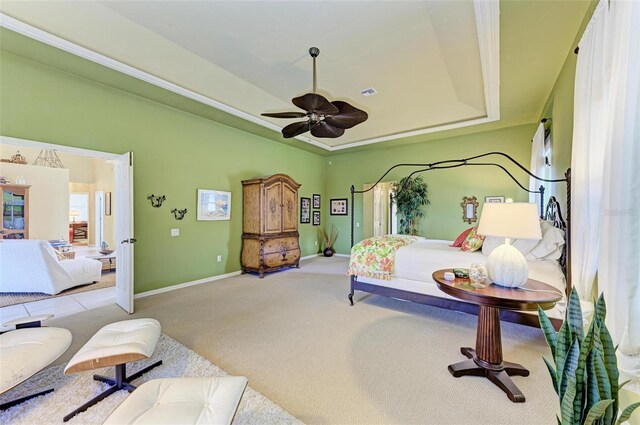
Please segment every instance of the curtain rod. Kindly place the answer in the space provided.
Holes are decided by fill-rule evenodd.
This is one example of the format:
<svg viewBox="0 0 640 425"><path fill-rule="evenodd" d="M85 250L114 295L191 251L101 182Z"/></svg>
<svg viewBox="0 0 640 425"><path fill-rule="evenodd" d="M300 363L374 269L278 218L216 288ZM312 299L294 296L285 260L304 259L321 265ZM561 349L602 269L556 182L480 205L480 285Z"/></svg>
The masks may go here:
<svg viewBox="0 0 640 425"><path fill-rule="evenodd" d="M577 47L574 49L574 53L577 55L579 52L579 47Z"/></svg>

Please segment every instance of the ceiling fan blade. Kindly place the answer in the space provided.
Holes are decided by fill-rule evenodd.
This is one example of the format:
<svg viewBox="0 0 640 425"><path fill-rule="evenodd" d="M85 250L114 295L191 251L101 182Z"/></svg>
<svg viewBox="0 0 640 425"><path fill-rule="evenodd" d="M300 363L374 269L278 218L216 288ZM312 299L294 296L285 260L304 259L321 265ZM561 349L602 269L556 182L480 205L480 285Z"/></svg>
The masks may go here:
<svg viewBox="0 0 640 425"><path fill-rule="evenodd" d="M305 95L292 99L292 103L296 106L308 112L314 112L320 115L333 115L339 113L339 109L330 102L323 96L313 93L307 93Z"/></svg>
<svg viewBox="0 0 640 425"><path fill-rule="evenodd" d="M261 115L266 117L279 118L302 118L306 117L306 113L302 112L279 112L277 113L262 113Z"/></svg>
<svg viewBox="0 0 640 425"><path fill-rule="evenodd" d="M309 131L310 127L310 121L304 121L302 122L298 122L290 124L286 126L282 129L282 133L285 138L292 138Z"/></svg>
<svg viewBox="0 0 640 425"><path fill-rule="evenodd" d="M365 112L343 101L333 101L332 104L338 108L339 112L340 113L325 117L325 122L335 127L346 129L351 128L367 120L369 115Z"/></svg>
<svg viewBox="0 0 640 425"><path fill-rule="evenodd" d="M323 138L336 138L341 136L344 134L345 130L341 128L334 127L330 125L323 121L321 121L311 127L311 134L316 137Z"/></svg>

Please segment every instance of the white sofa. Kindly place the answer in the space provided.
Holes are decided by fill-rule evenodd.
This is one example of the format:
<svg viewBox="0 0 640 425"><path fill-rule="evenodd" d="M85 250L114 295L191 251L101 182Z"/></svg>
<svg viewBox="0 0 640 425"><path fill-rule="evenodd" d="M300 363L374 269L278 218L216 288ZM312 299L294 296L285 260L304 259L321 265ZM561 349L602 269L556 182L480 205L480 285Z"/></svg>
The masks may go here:
<svg viewBox="0 0 640 425"><path fill-rule="evenodd" d="M46 240L1 240L0 245L0 292L27 293L43 293L52 295L75 286L99 281L101 276L101 263L96 260L85 258L71 259L59 261L53 247Z"/></svg>

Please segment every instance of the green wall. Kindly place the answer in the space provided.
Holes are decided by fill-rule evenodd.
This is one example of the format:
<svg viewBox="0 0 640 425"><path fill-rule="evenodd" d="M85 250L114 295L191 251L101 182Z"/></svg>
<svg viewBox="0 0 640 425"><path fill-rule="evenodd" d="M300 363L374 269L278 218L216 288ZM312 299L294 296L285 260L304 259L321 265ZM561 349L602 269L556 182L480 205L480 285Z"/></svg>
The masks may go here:
<svg viewBox="0 0 640 425"><path fill-rule="evenodd" d="M398 163L428 163L449 159L458 159L493 151L505 152L527 167L530 160L531 140L536 127L534 123L503 129L409 145L397 148L374 150L334 156L325 159L326 165L326 198L350 198L349 187L353 184L357 190L362 188L363 184L375 182L389 167ZM462 220L462 208L460 204L464 196L476 196L481 208L485 196L506 196L518 201L526 201L529 197L506 174L494 167L463 167L447 170L435 170L422 174L429 187L429 197L431 204L425 207L426 216L419 226L419 235L437 239L453 239L463 230L471 226ZM340 231L335 247L337 252L345 254L350 252L350 225L348 216L329 216L328 224L333 223ZM356 195L354 222L361 224L355 230L355 241L362 239L362 195ZM410 172L396 169L383 180L396 181ZM529 180L523 172L513 174L526 186ZM507 166L512 171L514 166ZM497 161L506 164L504 160Z"/></svg>
<svg viewBox="0 0 640 425"><path fill-rule="evenodd" d="M324 161L322 157L207 120L83 78L32 62L3 51L0 58L0 134L7 136L115 153L134 152L134 217L135 235L139 242L135 245L135 293L239 270L242 226L242 204L241 180L280 172L288 174L301 184L300 196L310 197L314 193L324 194ZM232 191L231 221L197 222L195 212L197 188ZM316 253L317 229L310 224L300 224L300 243L303 256ZM161 209L152 208L146 198L150 193L167 195L167 200ZM169 210L175 207L189 209L185 219L177 222ZM180 237L170 237L170 228L180 228ZM223 261L216 263L216 255L222 255Z"/></svg>

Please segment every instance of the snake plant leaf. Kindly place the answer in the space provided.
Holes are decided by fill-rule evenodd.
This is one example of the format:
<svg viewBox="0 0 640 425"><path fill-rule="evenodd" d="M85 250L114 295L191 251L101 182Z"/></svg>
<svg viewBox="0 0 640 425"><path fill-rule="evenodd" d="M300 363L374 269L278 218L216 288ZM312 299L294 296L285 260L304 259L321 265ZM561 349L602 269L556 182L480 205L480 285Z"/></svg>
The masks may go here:
<svg viewBox="0 0 640 425"><path fill-rule="evenodd" d="M631 380L627 380L625 381L619 385L619 389L621 389L630 382L631 382Z"/></svg>
<svg viewBox="0 0 640 425"><path fill-rule="evenodd" d="M613 402L613 400L610 399L606 400L602 400L598 402L589 410L583 425L591 425L595 422L600 420L604 415L606 410Z"/></svg>
<svg viewBox="0 0 640 425"><path fill-rule="evenodd" d="M573 416L574 412L573 408L573 404L575 397L576 391L575 386L575 382L572 378L568 378L567 383L566 390L564 396L561 400L561 411L562 425L573 425L574 420Z"/></svg>
<svg viewBox="0 0 640 425"><path fill-rule="evenodd" d="M583 391L583 387L585 384L585 377L587 358L588 354L591 352L595 329L595 324L591 322L587 331L584 335L584 338L580 344L580 351L578 359L578 363L575 374L576 378L576 395L574 403L574 418L580 418L583 414L583 406L586 401L587 394Z"/></svg>
<svg viewBox="0 0 640 425"><path fill-rule="evenodd" d="M570 294L569 299L566 320L568 322L572 332L572 335L577 336L581 341L583 338L583 318L581 309L580 300L576 290L572 290Z"/></svg>
<svg viewBox="0 0 640 425"><path fill-rule="evenodd" d="M555 358L556 349L557 341L557 333L554 328L550 320L546 314L539 305L538 310L540 326L543 331L546 341L548 345L551 350L553 358Z"/></svg>
<svg viewBox="0 0 640 425"><path fill-rule="evenodd" d="M616 423L616 425L619 425L629 420L632 414L636 408L640 407L640 402L638 402L628 406L628 407L624 409Z"/></svg>
<svg viewBox="0 0 640 425"><path fill-rule="evenodd" d="M567 388L569 382L573 382L574 394L576 390L576 370L578 366L579 350L579 346L580 344L578 339L574 339L569 350L568 350L564 364L564 369L562 370L562 374L563 378L559 383L560 393L566 396L565 392ZM565 417L563 412L563 422ZM575 395L571 399L575 399ZM564 402L564 396L563 398L563 404ZM574 416L572 413L572 417Z"/></svg>
<svg viewBox="0 0 640 425"><path fill-rule="evenodd" d="M559 395L558 385L557 378L557 374L553 367L553 366L544 356L543 359L547 367L552 380L553 385L555 392Z"/></svg>
<svg viewBox="0 0 640 425"><path fill-rule="evenodd" d="M594 312L594 316L592 320L596 322L599 325L603 322L606 316L606 305L603 294L601 294L596 302Z"/></svg>
<svg viewBox="0 0 640 425"><path fill-rule="evenodd" d="M557 340L555 360L557 375L558 373L558 384L560 391L559 395L561 399L564 395L564 388L566 388L566 383L564 383L564 367L567 355L571 345L572 339L571 331L566 320L563 323L557 336Z"/></svg>
<svg viewBox="0 0 640 425"><path fill-rule="evenodd" d="M596 374L595 369L595 357L596 353L594 349L589 351L586 362L586 398L585 412L588 412L591 408L594 405L600 400L600 396Z"/></svg>
<svg viewBox="0 0 640 425"><path fill-rule="evenodd" d="M616 351L609 332L604 321L603 321L600 327L600 331L599 338L604 349L604 362L611 386L611 391L614 401L611 407L607 412L612 414L618 411L619 372L617 365L617 358L615 352ZM611 421L606 423L611 423Z"/></svg>
<svg viewBox="0 0 640 425"><path fill-rule="evenodd" d="M594 347L595 371L598 384L598 390L601 400L614 399L611 395L611 384L609 381L609 377L606 366L604 364L603 354ZM611 424L613 421L613 411L609 405L605 414L605 424Z"/></svg>

